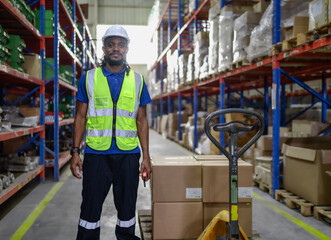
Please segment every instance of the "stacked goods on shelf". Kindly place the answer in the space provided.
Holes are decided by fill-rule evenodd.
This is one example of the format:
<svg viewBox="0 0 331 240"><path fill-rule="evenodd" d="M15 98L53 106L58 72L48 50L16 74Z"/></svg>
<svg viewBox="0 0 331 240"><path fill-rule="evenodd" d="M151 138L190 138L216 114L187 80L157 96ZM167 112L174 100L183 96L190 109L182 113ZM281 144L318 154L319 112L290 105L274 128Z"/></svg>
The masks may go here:
<svg viewBox="0 0 331 240"><path fill-rule="evenodd" d="M14 174L11 172L4 172L0 173L0 192L1 194L2 190L7 188L14 182L15 178ZM1 159L0 161L1 163Z"/></svg>
<svg viewBox="0 0 331 240"><path fill-rule="evenodd" d="M7 171L16 172L28 172L33 170L37 168L39 164L39 156L13 156L6 159L6 169Z"/></svg>
<svg viewBox="0 0 331 240"><path fill-rule="evenodd" d="M42 65L42 61L40 55L36 54L28 54L24 53L24 58L25 60L23 64L23 68L26 73L36 78L41 79L42 77L42 70L40 66Z"/></svg>
<svg viewBox="0 0 331 240"><path fill-rule="evenodd" d="M185 84L187 79L188 65L188 54L184 53L182 53L178 58L178 69L179 83L180 85Z"/></svg>
<svg viewBox="0 0 331 240"><path fill-rule="evenodd" d="M8 42L9 42L9 36L6 30L3 29L1 25L0 26L0 64L5 65L7 65L8 59L9 61L10 54L8 48L6 47Z"/></svg>
<svg viewBox="0 0 331 240"><path fill-rule="evenodd" d="M331 138L328 136L324 137L318 137L296 138L289 139L284 145L282 151L284 155L284 175L283 173L284 188L294 194L315 205L331 205L331 193L330 195L331 178L329 174L331 171L331 144L330 146Z"/></svg>
<svg viewBox="0 0 331 240"><path fill-rule="evenodd" d="M1 120L2 127L1 131L12 131L11 128L12 126L17 127L35 127L38 125L39 119L39 115L31 115L22 117L20 114L20 111L18 107L8 106L9 107L5 106L2 107Z"/></svg>
<svg viewBox="0 0 331 240"><path fill-rule="evenodd" d="M295 138L296 137L311 137L318 136L330 127L330 125L329 123L325 123L313 121L303 120L293 120L292 123L292 132L290 136Z"/></svg>
<svg viewBox="0 0 331 240"><path fill-rule="evenodd" d="M195 60L194 53L190 53L188 56L187 72L186 81L188 83L189 83L193 82L194 78L195 69L194 58Z"/></svg>
<svg viewBox="0 0 331 240"><path fill-rule="evenodd" d="M33 23L34 18L35 20L35 15L33 11L31 10L30 6L26 4L24 0L9 0L9 1L24 17L31 23Z"/></svg>
<svg viewBox="0 0 331 240"><path fill-rule="evenodd" d="M73 115L73 111L74 107L72 104L72 96L61 96L59 99L59 116L64 119L71 118ZM49 113L53 113L54 109L54 104L51 102L48 106L48 111ZM46 114L50 117L52 117L55 115L53 114ZM50 122L54 122L54 120L50 118L48 119L52 121L48 121Z"/></svg>
<svg viewBox="0 0 331 240"><path fill-rule="evenodd" d="M318 28L328 23L329 23L330 15L331 15L330 10L330 5L329 1L321 0L315 0L309 3L309 30L314 30L312 29Z"/></svg>
<svg viewBox="0 0 331 240"><path fill-rule="evenodd" d="M219 3L215 5L210 8L208 17L209 21L210 32L209 35L209 50L208 54L209 58L209 68L208 72L209 74L213 74L217 73L218 67L218 61L219 44L219 27L220 2L217 2ZM221 37L224 38L224 36Z"/></svg>
<svg viewBox="0 0 331 240"><path fill-rule="evenodd" d="M234 21L234 30L233 51L233 63L238 63L236 62L244 61L244 63L247 59L247 56L246 47L248 47L250 42L250 35L254 27L258 25L261 18L261 15L262 14L248 11L244 13Z"/></svg>
<svg viewBox="0 0 331 240"><path fill-rule="evenodd" d="M54 20L53 22L54 15L52 10L45 10L45 23L44 21L45 27L45 36L53 36L54 34ZM41 28L40 21L40 10L36 10L35 13L35 27L41 31L40 26Z"/></svg>
<svg viewBox="0 0 331 240"><path fill-rule="evenodd" d="M171 51L168 51L167 54L167 83L162 86L167 86L165 92L172 92L178 90L178 70L179 72L178 65L178 50L175 50L172 54Z"/></svg>
<svg viewBox="0 0 331 240"><path fill-rule="evenodd" d="M45 61L48 62L45 65L45 79L49 79L54 77L54 69L55 68L51 67L54 66L54 58L45 58ZM51 66L47 64L48 63L52 65L53 66Z"/></svg>
<svg viewBox="0 0 331 240"><path fill-rule="evenodd" d="M247 54L247 59L250 61L256 60L258 58L267 56L271 55L272 37L273 21L272 23L273 15L273 4L270 4L264 13L258 26L255 27L252 31L250 39L250 45L246 48ZM302 27L302 21L295 21L295 17L306 17L308 14L308 8L309 0L287 0L281 2L282 11L281 20L281 25L284 29L288 29L295 28L295 33L294 31L290 34L292 38L297 33L304 32L307 27ZM284 39L284 31L283 29L281 39ZM255 12L261 10L260 8L255 8Z"/></svg>
<svg viewBox="0 0 331 240"><path fill-rule="evenodd" d="M153 233L153 239L195 239L200 235L203 230L202 180L201 169L200 163L196 161L192 156L186 156L184 157L152 157L153 176L151 180L152 207Z"/></svg>
<svg viewBox="0 0 331 240"><path fill-rule="evenodd" d="M59 68L59 76L62 78L60 79L66 82L71 85L72 83L72 79L74 76L74 74L72 72L72 66L70 65L61 65Z"/></svg>
<svg viewBox="0 0 331 240"><path fill-rule="evenodd" d="M9 49L10 53L10 55L8 61L11 67L19 71L24 72L22 64L24 63L24 59L23 50L26 46L25 41L22 39L17 35L9 35L9 41L7 44L7 48Z"/></svg>
<svg viewBox="0 0 331 240"><path fill-rule="evenodd" d="M233 38L233 31L234 17L232 12L228 12L222 11L221 15L219 17L219 42L218 71L221 72L229 70L233 60L232 50Z"/></svg>
<svg viewBox="0 0 331 240"><path fill-rule="evenodd" d="M208 56L209 38L209 32L199 31L194 37L194 80L197 80L205 77L208 76ZM204 66L202 65L207 65L207 67L201 68Z"/></svg>

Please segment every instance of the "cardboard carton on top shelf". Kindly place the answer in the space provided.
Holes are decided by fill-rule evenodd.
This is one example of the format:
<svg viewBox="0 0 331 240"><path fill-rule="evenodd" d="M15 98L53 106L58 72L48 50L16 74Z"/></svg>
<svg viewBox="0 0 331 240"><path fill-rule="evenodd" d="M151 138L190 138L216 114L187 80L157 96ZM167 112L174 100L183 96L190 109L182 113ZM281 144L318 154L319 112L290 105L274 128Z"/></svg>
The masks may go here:
<svg viewBox="0 0 331 240"><path fill-rule="evenodd" d="M309 3L309 30L313 30L314 29L322 26L328 23L329 21L328 9L329 7L329 1L327 0L315 0Z"/></svg>
<svg viewBox="0 0 331 240"><path fill-rule="evenodd" d="M295 37L300 33L304 33L308 31L309 25L309 17L301 16L295 16L294 20L294 24L293 26L285 27L285 40L288 40Z"/></svg>
<svg viewBox="0 0 331 240"><path fill-rule="evenodd" d="M41 70L42 70L41 64L42 66L41 57L37 54L24 54L24 58L25 60L23 64L23 67L26 73L33 77L40 79L42 78L42 74Z"/></svg>

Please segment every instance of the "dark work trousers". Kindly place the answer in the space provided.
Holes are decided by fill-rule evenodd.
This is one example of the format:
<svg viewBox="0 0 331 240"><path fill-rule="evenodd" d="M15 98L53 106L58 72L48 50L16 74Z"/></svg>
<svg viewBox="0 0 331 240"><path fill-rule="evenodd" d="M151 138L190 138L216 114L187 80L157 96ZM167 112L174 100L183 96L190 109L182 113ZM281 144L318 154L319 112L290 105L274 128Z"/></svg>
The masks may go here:
<svg viewBox="0 0 331 240"><path fill-rule="evenodd" d="M115 233L117 240L141 240L135 234L135 226L136 220L135 215L139 174L139 165L140 153L134 154L90 154L86 153L84 157L83 166L83 183L81 211L77 236L77 240L100 240L100 219L102 210L102 206L112 184L113 186L114 203L117 210L117 223Z"/></svg>

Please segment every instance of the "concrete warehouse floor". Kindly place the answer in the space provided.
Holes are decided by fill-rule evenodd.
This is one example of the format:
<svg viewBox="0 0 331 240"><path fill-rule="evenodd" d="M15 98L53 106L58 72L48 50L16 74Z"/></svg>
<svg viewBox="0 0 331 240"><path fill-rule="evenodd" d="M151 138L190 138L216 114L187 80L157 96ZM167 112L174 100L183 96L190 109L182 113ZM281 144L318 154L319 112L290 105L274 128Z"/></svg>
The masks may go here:
<svg viewBox="0 0 331 240"><path fill-rule="evenodd" d="M70 175L70 171L68 165L61 170L61 178L59 182L55 182L51 179L45 181L45 183L40 183L36 180L30 183L5 203L0 206L0 240L12 239L37 240L70 240L75 239L81 199L81 182ZM274 200L267 194L254 187L253 210L253 232L259 233L260 237L255 237L254 239L286 240L293 239L303 240L322 239L331 239L331 229L330 224L317 220L312 217L304 217L297 211L289 209L284 205ZM192 155L192 153L181 147L177 144L168 140L164 139L154 131L150 130L150 147L151 155ZM103 213L101 221L101 240L115 240L114 231L114 227L116 223L116 214L112 198L111 190L104 204ZM149 184L145 189L140 181L137 209L150 209L151 203ZM136 233L139 235L139 229L137 223Z"/></svg>

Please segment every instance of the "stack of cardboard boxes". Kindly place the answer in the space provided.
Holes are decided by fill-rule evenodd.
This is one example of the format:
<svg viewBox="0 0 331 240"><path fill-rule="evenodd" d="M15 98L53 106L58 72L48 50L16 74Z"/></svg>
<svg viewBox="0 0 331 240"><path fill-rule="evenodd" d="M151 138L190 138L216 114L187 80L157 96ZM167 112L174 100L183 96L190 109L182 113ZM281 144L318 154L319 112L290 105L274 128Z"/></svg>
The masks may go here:
<svg viewBox="0 0 331 240"><path fill-rule="evenodd" d="M153 175L151 185L152 196L153 232L153 239L196 239L217 213L223 210L228 210L229 204L229 161L222 156L205 155L207 156L165 157L152 157ZM253 169L251 165L239 159L239 188L238 192L239 202L239 222L248 236L252 235L252 181Z"/></svg>

